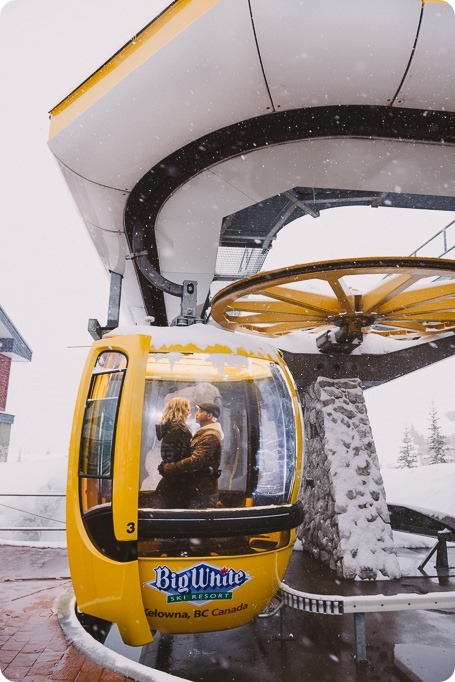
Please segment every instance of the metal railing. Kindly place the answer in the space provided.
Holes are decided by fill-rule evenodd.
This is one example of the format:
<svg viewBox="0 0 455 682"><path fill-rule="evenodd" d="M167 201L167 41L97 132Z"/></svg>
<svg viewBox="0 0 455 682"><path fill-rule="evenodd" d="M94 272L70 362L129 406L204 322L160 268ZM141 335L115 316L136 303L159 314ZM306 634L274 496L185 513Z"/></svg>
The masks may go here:
<svg viewBox="0 0 455 682"><path fill-rule="evenodd" d="M284 583L280 583L280 595L286 606L306 612L327 615L341 615L352 613L382 612L404 610L419 610L455 608L455 591L421 593L408 593L389 595L384 594L359 596L319 595L298 591Z"/></svg>
<svg viewBox="0 0 455 682"><path fill-rule="evenodd" d="M30 531L49 532L64 532L66 529L65 521L61 521L58 519L53 519L44 516L36 512L31 511L14 507L0 503L0 506L23 514L29 514L34 516L37 518L41 518L63 524L61 527L55 526L16 526L0 527L0 532L26 532ZM65 493L0 493L0 498L10 497L23 498L65 498Z"/></svg>
<svg viewBox="0 0 455 682"><path fill-rule="evenodd" d="M354 628L356 655L356 661L364 664L367 660L366 648L367 644L365 618L365 613L377 613L391 611L400 611L446 609L455 608L455 591L439 592L430 592L426 594L408 593L392 595L385 594L358 596L322 595L308 593L297 590L281 582L278 595L281 600L281 607L286 606L309 613L327 615L344 615L349 613L354 614ZM283 625L281 620L280 630L283 634Z"/></svg>
<svg viewBox="0 0 455 682"><path fill-rule="evenodd" d="M429 239L422 244L409 255L412 256L418 256L421 251L427 246L431 243L441 237L442 243L442 251L437 257L441 258L447 255L451 251L455 248L455 243L450 247L448 237L450 227L454 227L453 231L455 232L455 219L436 233Z"/></svg>

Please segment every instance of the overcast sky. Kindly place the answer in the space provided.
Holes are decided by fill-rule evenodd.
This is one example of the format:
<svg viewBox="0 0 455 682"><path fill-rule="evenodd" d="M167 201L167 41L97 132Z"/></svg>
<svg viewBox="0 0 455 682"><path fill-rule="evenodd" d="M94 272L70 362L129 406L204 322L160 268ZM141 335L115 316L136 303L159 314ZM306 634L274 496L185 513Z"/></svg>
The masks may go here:
<svg viewBox="0 0 455 682"><path fill-rule="evenodd" d="M13 0L7 3L0 2L0 85L4 100L0 112L0 165L2 196L1 204L0 303L33 351L32 363L15 362L12 366L7 412L16 415L11 438L10 459L41 456L46 453L65 454L68 447L72 414L80 373L91 338L86 330L88 317L106 321L109 281L56 163L47 147L48 111L115 52L169 3L157 0ZM289 244L301 239L306 261L355 256L407 254L455 217L452 213L432 215L419 210L410 217L399 211L392 221L390 208L385 221L380 209L368 211L369 232L354 226L361 213L352 209L340 209L345 212L325 211L317 223L322 240L309 239L311 219L282 231L268 260L270 267L294 263ZM404 428L412 423L423 433L428 429L428 412L434 400L445 433L455 432L455 425L443 415L455 410L452 387L455 359L450 359L365 393L377 447L384 464L396 460ZM398 233L394 221L401 226Z"/></svg>
<svg viewBox="0 0 455 682"><path fill-rule="evenodd" d="M16 416L11 435L10 456L15 458L20 450L23 456L66 453L68 446L72 415L78 384L87 349L73 347L90 345L92 340L86 330L89 317L98 318L102 324L106 323L109 284L107 276L55 161L47 146L50 110L124 44L169 3L162 0L13 0L5 4L0 15L0 90L3 96L0 111L0 166L2 197L1 204L0 303L33 351L32 363L13 362L6 411Z"/></svg>

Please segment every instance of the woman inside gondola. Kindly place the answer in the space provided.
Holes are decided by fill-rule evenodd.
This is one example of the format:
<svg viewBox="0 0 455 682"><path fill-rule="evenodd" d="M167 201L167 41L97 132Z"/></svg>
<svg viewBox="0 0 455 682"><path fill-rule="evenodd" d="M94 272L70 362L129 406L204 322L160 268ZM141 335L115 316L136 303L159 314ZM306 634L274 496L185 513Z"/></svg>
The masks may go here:
<svg viewBox="0 0 455 682"><path fill-rule="evenodd" d="M174 397L169 400L165 406L161 420L156 426L157 439L161 441L161 458L163 463L173 463L178 462L190 455L190 445L192 434L186 423L191 411L190 404L186 398ZM174 508L187 508L189 500L188 495L188 483L186 474L163 477L158 484L154 497L154 507L167 509Z"/></svg>

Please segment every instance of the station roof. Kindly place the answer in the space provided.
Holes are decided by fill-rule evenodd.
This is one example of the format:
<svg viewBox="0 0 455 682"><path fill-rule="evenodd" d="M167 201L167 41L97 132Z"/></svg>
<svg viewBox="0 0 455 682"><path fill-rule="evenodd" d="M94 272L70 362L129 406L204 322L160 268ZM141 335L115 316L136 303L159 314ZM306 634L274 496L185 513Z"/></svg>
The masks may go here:
<svg viewBox="0 0 455 682"><path fill-rule="evenodd" d="M30 361L32 357L32 351L1 306L0 307L0 354L9 357L14 361Z"/></svg>
<svg viewBox="0 0 455 682"><path fill-rule="evenodd" d="M123 275L123 294L133 322L140 324L149 316L164 327L181 311L179 298L155 287L144 274L143 261L169 282L198 281L198 311L205 308L214 292L225 282L258 273L279 229L301 215L317 217L322 210L343 205L406 206L423 209L455 211L455 15L449 3L433 0L363 0L311 2L307 0L176 0L51 111L50 145L106 269Z"/></svg>

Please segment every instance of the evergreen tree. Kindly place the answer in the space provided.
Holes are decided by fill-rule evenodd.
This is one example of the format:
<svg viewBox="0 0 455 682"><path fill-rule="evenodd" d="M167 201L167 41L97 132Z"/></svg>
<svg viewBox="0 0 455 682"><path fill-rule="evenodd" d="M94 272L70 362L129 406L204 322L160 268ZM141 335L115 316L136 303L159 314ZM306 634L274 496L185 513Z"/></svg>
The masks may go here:
<svg viewBox="0 0 455 682"><path fill-rule="evenodd" d="M439 425L439 417L433 403L432 406L429 418L430 421L428 443L429 457L428 463L433 464L446 463L448 460L448 452L447 437L443 434Z"/></svg>
<svg viewBox="0 0 455 682"><path fill-rule="evenodd" d="M418 457L415 446L408 427L405 427L402 443L400 450L400 455L397 460L396 468L410 468L418 466Z"/></svg>

